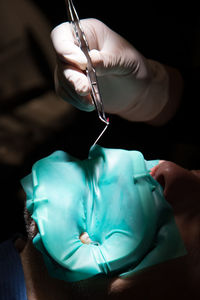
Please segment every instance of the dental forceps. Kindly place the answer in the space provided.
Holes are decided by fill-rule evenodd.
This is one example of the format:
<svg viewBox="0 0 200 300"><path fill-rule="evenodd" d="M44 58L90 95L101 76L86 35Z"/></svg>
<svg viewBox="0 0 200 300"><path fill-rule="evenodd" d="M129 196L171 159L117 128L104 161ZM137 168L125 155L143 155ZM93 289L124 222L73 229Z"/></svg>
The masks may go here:
<svg viewBox="0 0 200 300"><path fill-rule="evenodd" d="M87 62L86 74L90 84L91 90L91 96L100 120L105 124L105 127L97 139L94 144L95 145L107 128L109 124L109 120L105 115L103 104L101 96L99 89L97 77L95 69L92 64L92 62L89 53L90 49L85 35L80 23L80 21L72 0L65 0L67 8L68 18L68 19L73 26L74 31L80 48L86 56Z"/></svg>

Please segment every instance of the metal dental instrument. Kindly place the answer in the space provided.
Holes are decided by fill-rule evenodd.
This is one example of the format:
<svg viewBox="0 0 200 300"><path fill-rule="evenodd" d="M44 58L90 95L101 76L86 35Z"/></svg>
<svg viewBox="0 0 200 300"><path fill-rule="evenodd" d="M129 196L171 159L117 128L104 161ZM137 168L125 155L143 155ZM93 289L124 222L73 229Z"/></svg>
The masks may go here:
<svg viewBox="0 0 200 300"><path fill-rule="evenodd" d="M68 18L68 20L72 23L76 37L77 40L79 44L79 46L85 55L87 59L87 65L86 74L90 84L91 88L91 96L96 109L98 114L99 119L106 125L105 127L99 136L96 140L94 144L95 145L107 128L109 124L109 120L105 115L102 99L100 94L95 68L93 67L91 59L89 55L89 51L90 51L88 43L85 35L82 29L79 18L73 3L72 0L65 0L67 8Z"/></svg>

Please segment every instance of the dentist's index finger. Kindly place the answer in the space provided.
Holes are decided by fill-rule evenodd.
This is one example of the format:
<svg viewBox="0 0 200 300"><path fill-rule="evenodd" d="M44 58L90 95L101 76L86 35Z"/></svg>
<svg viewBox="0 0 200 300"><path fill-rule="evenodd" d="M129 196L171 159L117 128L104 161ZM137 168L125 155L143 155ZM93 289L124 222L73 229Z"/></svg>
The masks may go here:
<svg viewBox="0 0 200 300"><path fill-rule="evenodd" d="M54 28L52 32L51 31L51 36L52 42L56 52L61 60L66 63L71 64L81 69L81 70L85 70L87 66L87 60L84 54L81 50L77 42L76 38L74 34L73 28L70 23L66 22L61 24Z"/></svg>

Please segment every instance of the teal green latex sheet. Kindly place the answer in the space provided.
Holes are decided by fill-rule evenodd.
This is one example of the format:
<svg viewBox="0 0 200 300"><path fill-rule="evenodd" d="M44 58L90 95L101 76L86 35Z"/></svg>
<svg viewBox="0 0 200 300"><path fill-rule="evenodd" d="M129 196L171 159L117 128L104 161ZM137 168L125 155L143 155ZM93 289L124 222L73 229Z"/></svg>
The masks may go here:
<svg viewBox="0 0 200 300"><path fill-rule="evenodd" d="M80 160L62 151L57 151L47 157L36 162L32 169L32 173L21 181L27 196L27 208L37 224L39 231L33 241L36 248L42 252L44 260L50 274L54 277L67 281L78 281L99 275L128 277L139 270L185 254L185 249L176 226L171 208L164 198L162 188L149 174L150 169L158 163L158 160L146 161L140 152L117 149L108 149L96 146L90 149L88 160ZM92 242L88 244L81 243L80 236L83 232L87 232Z"/></svg>

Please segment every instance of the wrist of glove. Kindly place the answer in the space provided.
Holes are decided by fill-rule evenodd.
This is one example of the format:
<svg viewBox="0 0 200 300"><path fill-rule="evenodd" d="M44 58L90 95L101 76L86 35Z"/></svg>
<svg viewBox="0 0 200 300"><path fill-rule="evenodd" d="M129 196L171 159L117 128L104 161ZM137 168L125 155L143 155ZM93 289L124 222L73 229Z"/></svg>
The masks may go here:
<svg viewBox="0 0 200 300"><path fill-rule="evenodd" d="M169 76L167 71L163 65L155 61L151 60L147 60L147 61L151 75L145 82L144 86L140 94L135 98L133 94L133 101L123 110L119 112L119 115L124 118L131 121L139 121L148 122L152 120L157 117L167 104L169 99Z"/></svg>

